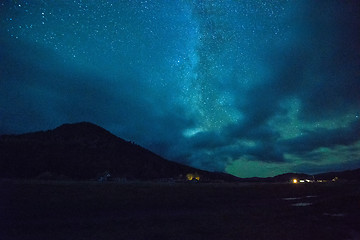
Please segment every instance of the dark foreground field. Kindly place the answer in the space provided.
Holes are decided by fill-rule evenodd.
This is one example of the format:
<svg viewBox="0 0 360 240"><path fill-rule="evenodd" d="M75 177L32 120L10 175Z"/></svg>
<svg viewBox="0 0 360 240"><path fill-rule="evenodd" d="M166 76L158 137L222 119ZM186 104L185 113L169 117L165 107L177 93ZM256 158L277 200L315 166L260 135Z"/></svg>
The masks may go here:
<svg viewBox="0 0 360 240"><path fill-rule="evenodd" d="M47 239L55 240L60 239L129 239L133 240L192 239L222 239L226 240L241 239L360 239L360 187L358 183L306 184L302 185L286 184L176 184L154 183L112 183L78 182L4 181L0 182L0 239L34 239L38 240Z"/></svg>

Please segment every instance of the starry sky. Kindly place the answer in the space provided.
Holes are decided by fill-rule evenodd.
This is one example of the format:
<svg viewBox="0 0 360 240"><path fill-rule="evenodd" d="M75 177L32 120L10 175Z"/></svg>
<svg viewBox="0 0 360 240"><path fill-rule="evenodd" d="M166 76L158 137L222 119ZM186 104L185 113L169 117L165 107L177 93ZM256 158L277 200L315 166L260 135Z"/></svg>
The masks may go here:
<svg viewBox="0 0 360 240"><path fill-rule="evenodd" d="M88 121L101 126L118 136L135 142L170 160L207 170L225 172L241 177L266 177L288 172L315 173L360 168L360 2L356 0L279 0L88 0L57 1L53 0L2 0L0 4L0 134L15 134L54 128L64 123Z"/></svg>

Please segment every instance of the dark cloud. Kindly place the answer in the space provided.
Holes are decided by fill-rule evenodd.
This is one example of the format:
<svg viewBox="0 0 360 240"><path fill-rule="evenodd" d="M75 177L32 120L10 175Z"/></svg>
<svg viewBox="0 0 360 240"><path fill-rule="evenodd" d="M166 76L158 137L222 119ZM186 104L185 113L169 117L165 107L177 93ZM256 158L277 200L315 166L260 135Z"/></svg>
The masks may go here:
<svg viewBox="0 0 360 240"><path fill-rule="evenodd" d="M301 164L293 168L292 167L292 172L297 172L301 173L305 172L309 174L315 174L327 172L336 172L343 171L351 169L355 169L360 168L360 159L355 159L355 160L344 162L340 161L332 164L325 165L321 165L313 163L307 163Z"/></svg>
<svg viewBox="0 0 360 240"><path fill-rule="evenodd" d="M358 82L360 74L360 58L358 53L360 52L360 37L356 29L360 29L360 4L356 1L348 1L344 2L332 1L328 2L313 1L304 7L305 12L302 18L297 19L294 24L303 30L298 32L304 36L298 36L303 43L293 46L297 51L306 53L304 57L298 61L300 65L306 62L306 66L305 71L297 72L293 72L296 80L300 73L305 83L294 93L301 99L302 105L301 117L307 121L322 119L335 116L348 111L358 108L360 101L359 95L360 89Z"/></svg>
<svg viewBox="0 0 360 240"><path fill-rule="evenodd" d="M253 86L243 94L235 94L238 111L245 112L246 121L253 125L261 125L275 115L281 114L279 105L287 98L296 97L301 101L301 107L300 117L305 120L310 121L325 119L356 109L360 104L360 87L358 83L360 74L360 38L357 30L360 26L360 8L358 2L350 1L341 3L333 1L326 2L311 1L296 7L295 12L289 12L289 16L283 19L289 30L282 39L276 39L266 45L269 49L263 52L258 53L258 57L265 60L258 63L267 66L269 74L265 76L263 80ZM242 93L241 85L235 84L235 90Z"/></svg>
<svg viewBox="0 0 360 240"><path fill-rule="evenodd" d="M338 128L334 129L320 129L309 131L303 135L298 137L287 140L281 141L280 140L279 145L283 147L283 151L298 154L311 151L321 147L333 147L339 145L350 145L360 140L360 134L359 136L360 128L360 121L355 121L347 127Z"/></svg>
<svg viewBox="0 0 360 240"><path fill-rule="evenodd" d="M283 154L285 153L281 151L276 147L276 144L272 143L262 142L253 147L248 149L246 153L247 153L252 156L255 157L255 160L261 159L261 161L268 162L284 162L285 160Z"/></svg>

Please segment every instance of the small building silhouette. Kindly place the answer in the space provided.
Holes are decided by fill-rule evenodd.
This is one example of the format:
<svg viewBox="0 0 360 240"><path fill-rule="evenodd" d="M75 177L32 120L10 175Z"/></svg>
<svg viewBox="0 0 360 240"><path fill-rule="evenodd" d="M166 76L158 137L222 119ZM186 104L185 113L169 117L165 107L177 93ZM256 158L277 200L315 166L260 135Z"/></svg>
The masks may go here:
<svg viewBox="0 0 360 240"><path fill-rule="evenodd" d="M98 176L98 181L101 182L105 182L110 180L111 179L111 175L109 171L105 171L104 173L100 174L99 178Z"/></svg>

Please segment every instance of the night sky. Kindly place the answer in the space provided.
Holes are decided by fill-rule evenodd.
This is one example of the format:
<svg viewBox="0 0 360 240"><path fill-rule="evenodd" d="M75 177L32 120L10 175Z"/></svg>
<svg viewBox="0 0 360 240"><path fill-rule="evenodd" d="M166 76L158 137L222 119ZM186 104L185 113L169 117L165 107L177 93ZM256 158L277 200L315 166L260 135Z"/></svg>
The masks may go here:
<svg viewBox="0 0 360 240"><path fill-rule="evenodd" d="M113 1L87 0L60 1L40 0L28 1L2 0L0 4L0 134L14 134L54 128L64 123L87 121L92 122L127 140L133 141L168 159L207 170L227 172L242 177L266 177L288 172L315 173L360 168L360 1L356 0L291 0L287 1L255 0L124 0Z"/></svg>

